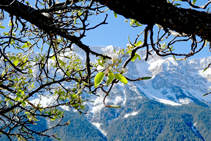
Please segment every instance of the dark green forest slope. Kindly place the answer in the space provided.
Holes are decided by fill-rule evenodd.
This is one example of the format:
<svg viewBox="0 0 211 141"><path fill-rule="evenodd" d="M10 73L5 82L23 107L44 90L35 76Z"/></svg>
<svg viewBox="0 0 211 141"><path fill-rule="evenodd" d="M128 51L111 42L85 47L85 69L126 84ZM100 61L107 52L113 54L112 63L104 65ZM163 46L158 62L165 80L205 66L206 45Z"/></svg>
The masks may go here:
<svg viewBox="0 0 211 141"><path fill-rule="evenodd" d="M72 120L69 126L62 127L56 128L50 131L52 133L58 133L58 137L63 141L104 141L106 140L111 141L116 140L127 141L131 140L152 141L203 141L209 141L211 138L211 111L210 107L197 105L193 103L181 106L173 106L167 105L148 99L144 99L141 103L139 100L139 105L135 105L139 107L139 111L136 115L125 118L123 114L119 114L118 118L114 119L110 119L110 116L102 118L99 122L104 126L100 127L106 132L106 137L94 126L93 126L85 116L73 111L65 111L65 121ZM42 119L40 124L34 127L43 129L47 126L51 125L53 123ZM50 138L42 138L36 137L36 141L56 141L56 139ZM116 109L112 109L108 110L100 110L104 116L108 111L114 114ZM4 136L0 139L7 141L6 137ZM123 107L122 112L127 109L127 107ZM14 141L16 140L14 137Z"/></svg>

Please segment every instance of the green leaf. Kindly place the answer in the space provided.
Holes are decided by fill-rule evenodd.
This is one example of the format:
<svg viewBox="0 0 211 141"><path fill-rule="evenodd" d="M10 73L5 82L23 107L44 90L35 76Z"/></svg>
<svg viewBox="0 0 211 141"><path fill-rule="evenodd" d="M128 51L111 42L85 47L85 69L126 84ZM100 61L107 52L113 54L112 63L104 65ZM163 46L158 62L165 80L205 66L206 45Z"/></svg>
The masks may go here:
<svg viewBox="0 0 211 141"><path fill-rule="evenodd" d="M131 19L130 23L131 27L136 21L137 20Z"/></svg>
<svg viewBox="0 0 211 141"><path fill-rule="evenodd" d="M142 44L142 41L139 41L135 44L133 45L138 46Z"/></svg>
<svg viewBox="0 0 211 141"><path fill-rule="evenodd" d="M25 101L21 101L23 106L23 108L26 104L26 102Z"/></svg>
<svg viewBox="0 0 211 141"><path fill-rule="evenodd" d="M135 56L130 60L134 62L136 59L136 58L140 58L138 59L141 60L140 56L136 53L135 52Z"/></svg>
<svg viewBox="0 0 211 141"><path fill-rule="evenodd" d="M97 59L96 61L98 65L102 66L103 68L104 66L101 59Z"/></svg>
<svg viewBox="0 0 211 141"><path fill-rule="evenodd" d="M51 121L55 121L57 119L55 118L51 118Z"/></svg>
<svg viewBox="0 0 211 141"><path fill-rule="evenodd" d="M2 73L2 75L3 77L6 73L5 69Z"/></svg>
<svg viewBox="0 0 211 141"><path fill-rule="evenodd" d="M100 72L95 76L94 81L95 86L94 84L95 89L101 82L102 82L105 75L105 73L104 72Z"/></svg>
<svg viewBox="0 0 211 141"><path fill-rule="evenodd" d="M138 80L147 80L153 78L151 77L143 77Z"/></svg>
<svg viewBox="0 0 211 141"><path fill-rule="evenodd" d="M31 113L28 112L23 113L27 115Z"/></svg>
<svg viewBox="0 0 211 141"><path fill-rule="evenodd" d="M122 82L122 83L127 84L128 82L126 78L121 74L114 74L115 78Z"/></svg>
<svg viewBox="0 0 211 141"><path fill-rule="evenodd" d="M126 52L128 54L132 52L132 50L130 50Z"/></svg>
<svg viewBox="0 0 211 141"><path fill-rule="evenodd" d="M141 24L137 21L135 22L136 26L142 26L142 24Z"/></svg>
<svg viewBox="0 0 211 141"><path fill-rule="evenodd" d="M24 48L28 48L29 47L27 43L23 43L25 44L21 47Z"/></svg>
<svg viewBox="0 0 211 141"><path fill-rule="evenodd" d="M175 56L173 55L174 60L177 60Z"/></svg>
<svg viewBox="0 0 211 141"><path fill-rule="evenodd" d="M205 72L208 68L208 67L204 69L203 72Z"/></svg>
<svg viewBox="0 0 211 141"><path fill-rule="evenodd" d="M5 29L5 27L4 26L0 26L0 28Z"/></svg>
<svg viewBox="0 0 211 141"><path fill-rule="evenodd" d="M52 60L56 60L54 55L53 57L51 57Z"/></svg>
<svg viewBox="0 0 211 141"><path fill-rule="evenodd" d="M175 2L174 6L180 6L182 4L176 3Z"/></svg>
<svg viewBox="0 0 211 141"><path fill-rule="evenodd" d="M120 108L122 106L116 105L109 105L106 107L113 108Z"/></svg>
<svg viewBox="0 0 211 141"><path fill-rule="evenodd" d="M193 0L193 4L195 4L197 0Z"/></svg>
<svg viewBox="0 0 211 141"><path fill-rule="evenodd" d="M140 60L141 60L140 55L136 54L139 59Z"/></svg>
<svg viewBox="0 0 211 141"><path fill-rule="evenodd" d="M71 95L72 98L75 99L77 98L76 94Z"/></svg>
<svg viewBox="0 0 211 141"><path fill-rule="evenodd" d="M137 56L136 55L130 60L134 62L136 60Z"/></svg>
<svg viewBox="0 0 211 141"><path fill-rule="evenodd" d="M109 73L108 74L107 81L107 85L109 85L113 80L115 78L113 73L111 72Z"/></svg>
<svg viewBox="0 0 211 141"><path fill-rule="evenodd" d="M10 105L14 106L12 105L14 105L12 101L9 101Z"/></svg>
<svg viewBox="0 0 211 141"><path fill-rule="evenodd" d="M30 70L28 72L29 74L33 73L31 68L27 69Z"/></svg>
<svg viewBox="0 0 211 141"><path fill-rule="evenodd" d="M211 92L209 92L203 95L204 96L209 95Z"/></svg>
<svg viewBox="0 0 211 141"><path fill-rule="evenodd" d="M117 13L114 12L114 15L116 19L117 17Z"/></svg>
<svg viewBox="0 0 211 141"><path fill-rule="evenodd" d="M98 64L103 67L104 67L103 63L99 61Z"/></svg>
<svg viewBox="0 0 211 141"><path fill-rule="evenodd" d="M12 63L16 66L17 66L19 62L19 60L16 60Z"/></svg>

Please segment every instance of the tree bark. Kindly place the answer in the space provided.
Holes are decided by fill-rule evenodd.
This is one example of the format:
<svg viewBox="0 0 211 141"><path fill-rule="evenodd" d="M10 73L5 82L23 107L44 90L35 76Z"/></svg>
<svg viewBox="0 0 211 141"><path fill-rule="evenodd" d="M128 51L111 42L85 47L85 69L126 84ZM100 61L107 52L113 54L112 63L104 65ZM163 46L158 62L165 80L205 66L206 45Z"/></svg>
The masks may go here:
<svg viewBox="0 0 211 141"><path fill-rule="evenodd" d="M131 18L136 20L143 24L158 24L165 28L168 28L175 31L179 33L185 33L189 35L197 35L206 40L211 41L211 14L204 12L188 9L180 8L176 7L171 4L166 2L166 0L96 0L94 1L99 2L104 5L105 5L112 10L117 13L124 16L126 18ZM13 15L18 16L30 22L40 28L44 30L49 32L49 31L62 36L67 37L72 40L77 40L76 36L72 38L64 32L60 30L54 26L52 21L48 18L44 16L37 10L29 6L23 4L17 1L9 0L0 0L0 7L9 13Z"/></svg>
<svg viewBox="0 0 211 141"><path fill-rule="evenodd" d="M0 8L5 10L6 11L11 15L16 15L14 16L20 17L23 19L24 19L32 24L36 25L39 29L41 29L47 33L57 35L59 35L68 39L74 42L78 42L79 39L77 37L69 35L67 31L63 30L62 30L55 25L53 20L52 19L45 16L39 11L30 6L24 4L17 1L11 0L0 0Z"/></svg>
<svg viewBox="0 0 211 141"><path fill-rule="evenodd" d="M123 16L126 18L130 18L134 19L143 24L158 24L165 28L168 28L175 31L179 33L185 33L189 35L197 35L206 40L211 41L211 14L204 12L194 10L190 9L179 8L174 6L171 4L166 2L166 0L95 0L95 1L107 6L110 9L114 11L114 12Z"/></svg>

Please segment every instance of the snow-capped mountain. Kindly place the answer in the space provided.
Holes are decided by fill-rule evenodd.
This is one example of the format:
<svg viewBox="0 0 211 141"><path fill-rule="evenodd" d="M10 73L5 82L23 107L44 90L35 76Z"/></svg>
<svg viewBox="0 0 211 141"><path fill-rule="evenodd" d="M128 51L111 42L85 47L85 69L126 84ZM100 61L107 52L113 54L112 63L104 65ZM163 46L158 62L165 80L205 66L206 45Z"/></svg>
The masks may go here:
<svg viewBox="0 0 211 141"><path fill-rule="evenodd" d="M200 59L194 59L183 61L177 61L172 58L174 57L160 57L154 54L148 58L148 62L144 61L145 57L145 52L146 51L142 50L137 53L142 57L141 61L137 59L135 62L131 62L127 65L128 71L126 75L128 78L135 79L140 77L151 76L152 78L151 80L139 81L135 81L130 82L126 85L121 83L116 84L106 101L108 104L121 105L123 108L112 110L104 107L103 102L104 93L100 92L99 91L100 97L92 97L93 103L88 104L90 113L87 116L91 123L99 129L105 136L107 135L106 131L108 127L111 123L113 121L127 118L131 116L137 116L142 110L139 104L143 103L149 99L157 101L157 102L172 106L182 106L186 104L194 103L202 106L211 104L211 95L203 96L203 94L207 93L209 88L211 85L211 69L207 69L204 73L203 71L208 65L211 61L211 57L204 58ZM112 46L108 46L107 48L102 48L105 54L107 51L112 51Z"/></svg>
<svg viewBox="0 0 211 141"><path fill-rule="evenodd" d="M130 62L127 67L128 71L126 75L128 78L135 79L142 77L149 76L153 78L149 80L139 81L132 81L125 85L121 83L117 84L112 91L112 94L108 97L107 102L114 104L120 103L121 107L130 99L146 98L152 99L162 103L167 104L178 106L183 104L187 104L190 102L196 102L200 101L209 105L211 102L211 95L203 97L203 94L207 93L209 88L211 85L211 69L207 69L204 73L203 71L208 65L211 61L211 57L204 58L200 59L195 59L183 61L177 61L172 58L174 57L160 57L154 54L148 58L148 62L144 61L145 57L145 51L141 49L138 53L142 58L141 62L138 58L135 62ZM100 107L104 107L102 101L103 96L94 98L95 104L91 106L92 112L99 111ZM109 46L105 48L99 47L94 47L91 49L100 52L100 48L104 53L111 54L114 47ZM129 95L126 92L127 88L134 92L133 95ZM123 60L127 59L126 56Z"/></svg>
<svg viewBox="0 0 211 141"><path fill-rule="evenodd" d="M194 59L183 61L177 61L172 58L174 57L160 57L154 54L149 57L148 61L145 61L145 50L141 50L137 53L141 56L142 60L135 60L135 62L130 62L127 66L128 70L126 74L127 78L135 79L148 76L153 78L149 80L137 81L128 81L128 84L124 84L120 82L115 85L106 100L106 104L119 105L122 107L117 109L111 108L106 108L103 104L104 93L102 91L98 91L99 96L87 95L92 102L87 102L86 104L88 108L88 114L84 115L88 122L89 122L99 130L104 136L102 140L123 140L126 138L132 140L165 140L163 136L171 140L180 140L181 135L185 137L181 140L187 139L188 140L205 140L210 138L211 117L209 116L210 110L209 106L211 103L211 95L203 96L203 94L207 93L211 85L211 68L208 68L204 73L203 71L211 61L211 57L199 59ZM92 50L100 53L104 53L110 55L113 53L113 46L106 47L91 47ZM84 58L86 54L81 49L74 47L73 49L81 59L85 62ZM91 55L91 61L95 62L96 56ZM51 99L46 99L42 102L47 103L47 100L53 100ZM123 57L123 63L127 58L128 57ZM67 110L64 106L63 109Z"/></svg>
<svg viewBox="0 0 211 141"><path fill-rule="evenodd" d="M119 103L125 104L127 97L139 98L143 97L155 100L165 104L176 105L187 104L192 101L197 100L201 101L207 104L211 104L211 95L204 96L202 95L210 91L207 90L211 87L211 68L208 68L204 73L203 71L208 65L211 61L211 57L204 58L200 59L194 59L183 61L178 61L174 60L172 56L166 57L161 57L154 54L149 57L148 61L145 61L145 50L141 50L137 53L141 56L142 60L137 59L135 62L131 62L127 65L128 71L126 75L128 78L135 79L148 76L153 78L149 80L139 81L129 81L129 83L125 85L120 82L116 85L112 91L112 93L116 93L115 90L118 86L117 90L120 95L113 94L108 97L107 101L114 104ZM103 53L109 55L113 54L114 46L109 46L105 47L91 47L92 50L99 53ZM104 107L102 101L103 97L97 97L90 95L91 99L95 101L95 104L89 107L94 110L93 111L97 108L99 111L98 107ZM74 45L73 49L79 58L85 63L85 52ZM137 97L125 94L125 89L130 89L137 93ZM92 62L95 62L96 56L92 55L90 57ZM129 57L123 57L123 63L127 58Z"/></svg>

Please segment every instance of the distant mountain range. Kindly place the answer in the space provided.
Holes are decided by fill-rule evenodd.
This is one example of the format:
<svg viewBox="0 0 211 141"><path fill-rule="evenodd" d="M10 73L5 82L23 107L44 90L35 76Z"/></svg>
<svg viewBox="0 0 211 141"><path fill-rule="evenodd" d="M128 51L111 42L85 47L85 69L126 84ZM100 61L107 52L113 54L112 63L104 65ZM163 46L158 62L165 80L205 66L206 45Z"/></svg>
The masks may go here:
<svg viewBox="0 0 211 141"><path fill-rule="evenodd" d="M208 90L211 85L211 69L207 69L204 73L203 71L211 61L211 57L181 61L174 60L173 57L160 57L154 54L150 57L148 61L144 61L145 57L145 49L138 52L142 59L132 62L128 65L128 70L127 77L134 78L149 76L154 77L150 80L134 82L130 82L126 85L120 83L115 86L106 101L109 104L121 105L123 107L119 109L110 109L103 107L102 100L104 94L100 92L102 95L93 99L94 103L89 105L90 109L90 113L86 115L91 123L97 127L107 138L109 140L169 140L210 140L211 126L211 116L210 111L211 95L203 96ZM112 46L110 46L103 50L107 50L111 51Z"/></svg>
<svg viewBox="0 0 211 141"><path fill-rule="evenodd" d="M141 50L137 53L141 56L142 60L137 60L128 64L128 71L126 75L129 78L134 79L140 77L150 76L153 79L142 81L129 82L127 85L121 83L121 82L115 85L106 101L107 104L113 104L122 106L116 109L112 108L105 108L103 104L103 99L104 93L100 91L98 93L100 97L86 94L86 97L95 102L87 102L86 106L89 112L85 115L81 115L77 112L63 107L66 111L65 119L71 120L71 125L57 128L49 132L57 132L62 141L86 141L102 141L106 140L111 141L129 141L133 140L148 141L200 141L209 141L211 138L211 111L210 107L211 101L211 95L203 96L208 90L211 85L211 69L208 68L204 73L203 71L211 61L211 57L199 59L194 59L183 61L177 61L172 58L174 57L160 57L154 54L148 58L148 62L144 61L145 57L145 50ZM98 52L108 53L111 54L113 49L112 45L107 47L92 47L91 49ZM77 54L84 61L85 52L77 48ZM42 125L49 126L55 123L43 120L44 124L38 124L37 127L43 128ZM41 138L37 137L36 140L56 140L54 139ZM42 103L46 103L52 99L45 99ZM90 58L94 61L95 55ZM123 60L127 59L125 56Z"/></svg>

